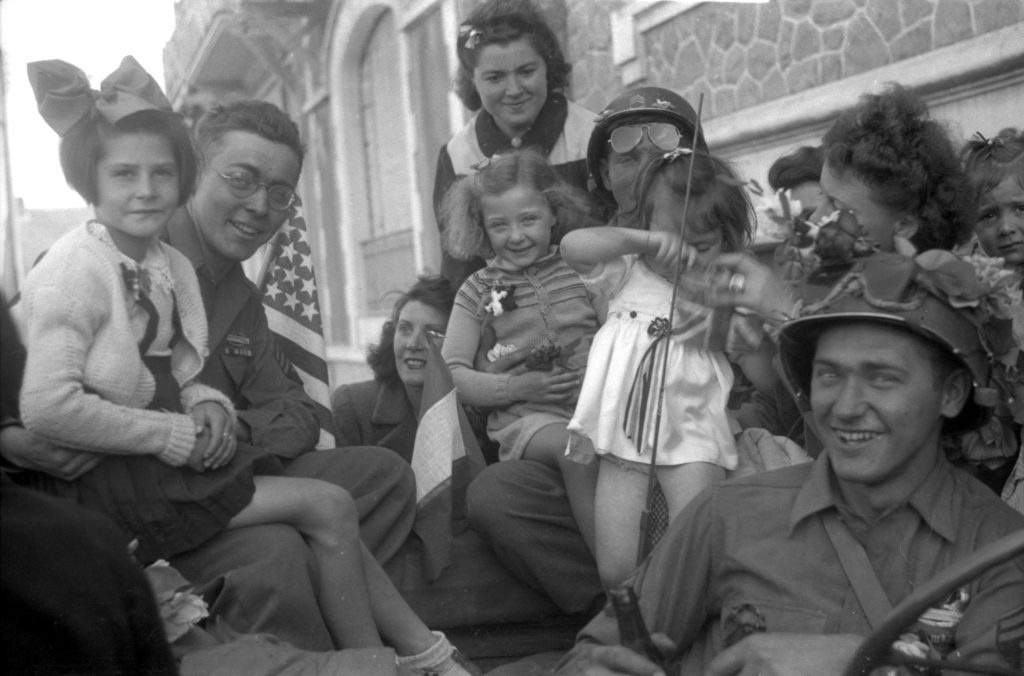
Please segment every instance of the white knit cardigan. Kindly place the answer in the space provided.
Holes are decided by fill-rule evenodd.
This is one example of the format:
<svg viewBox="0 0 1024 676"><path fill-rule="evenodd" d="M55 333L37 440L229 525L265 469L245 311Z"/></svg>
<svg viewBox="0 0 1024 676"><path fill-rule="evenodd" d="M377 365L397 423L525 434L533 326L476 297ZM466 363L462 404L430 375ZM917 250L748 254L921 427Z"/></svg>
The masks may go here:
<svg viewBox="0 0 1024 676"><path fill-rule="evenodd" d="M22 289L22 300L15 309L28 350L21 400L21 420L28 430L62 447L114 454L150 454L175 467L185 464L196 441L196 424L188 413L201 401L214 401L224 406L234 420L234 411L229 399L217 390L195 381L207 356L207 327L205 313L194 268L185 256L168 245L155 241L152 246L161 248L169 263L183 334L172 349L171 372L182 388L183 414L145 409L155 394L155 379L144 365L128 318L134 300L127 290L120 267L120 254L88 231L86 223L59 239L27 276Z"/></svg>

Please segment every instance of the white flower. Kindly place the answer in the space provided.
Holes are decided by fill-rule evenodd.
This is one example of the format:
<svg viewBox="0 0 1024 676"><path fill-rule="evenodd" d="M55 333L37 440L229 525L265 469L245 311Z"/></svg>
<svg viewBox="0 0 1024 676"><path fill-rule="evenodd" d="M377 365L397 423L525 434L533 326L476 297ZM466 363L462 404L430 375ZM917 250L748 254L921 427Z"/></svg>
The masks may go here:
<svg viewBox="0 0 1024 676"><path fill-rule="evenodd" d="M498 343L486 353L486 357L489 362L493 363L503 356L517 351L518 349L514 344L505 345Z"/></svg>

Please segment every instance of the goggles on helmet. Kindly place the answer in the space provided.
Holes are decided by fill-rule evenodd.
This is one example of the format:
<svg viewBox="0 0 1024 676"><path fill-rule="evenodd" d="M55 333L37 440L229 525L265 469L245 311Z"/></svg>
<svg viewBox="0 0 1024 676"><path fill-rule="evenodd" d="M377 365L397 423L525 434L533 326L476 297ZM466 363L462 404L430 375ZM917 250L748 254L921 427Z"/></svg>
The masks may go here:
<svg viewBox="0 0 1024 676"><path fill-rule="evenodd" d="M677 127L671 123L663 122L652 122L647 124L635 125L625 125L617 127L611 131L608 141L613 151L620 153L626 153L637 147L641 142L645 132L653 145L662 150L668 151L676 149L682 136Z"/></svg>

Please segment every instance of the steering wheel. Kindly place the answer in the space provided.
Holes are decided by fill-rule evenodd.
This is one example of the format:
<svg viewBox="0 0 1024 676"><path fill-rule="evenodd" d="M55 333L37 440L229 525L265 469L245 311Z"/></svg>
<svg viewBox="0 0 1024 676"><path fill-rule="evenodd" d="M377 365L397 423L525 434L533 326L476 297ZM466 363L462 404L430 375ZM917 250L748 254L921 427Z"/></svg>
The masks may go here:
<svg viewBox="0 0 1024 676"><path fill-rule="evenodd" d="M1016 556L1024 554L1024 528L1001 538L979 549L954 564L917 588L890 612L886 619L864 639L842 676L861 676L869 674L871 670L884 665L912 665L987 674L1007 674L1020 676L1018 671L1000 667L977 667L961 662L930 660L891 654L891 647L902 631L932 605L946 597L958 586L976 577L985 571Z"/></svg>

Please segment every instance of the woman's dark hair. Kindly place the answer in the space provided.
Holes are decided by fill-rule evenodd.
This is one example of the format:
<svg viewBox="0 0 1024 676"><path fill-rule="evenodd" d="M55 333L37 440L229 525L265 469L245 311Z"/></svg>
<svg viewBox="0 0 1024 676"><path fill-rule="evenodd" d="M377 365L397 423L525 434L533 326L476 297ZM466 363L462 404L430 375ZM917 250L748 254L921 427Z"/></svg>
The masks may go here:
<svg viewBox="0 0 1024 676"><path fill-rule="evenodd" d="M439 210L444 227L442 236L444 248L457 260L470 260L478 256L488 259L494 255L484 228L482 209L482 197L501 195L518 186L537 192L543 197L555 218L555 223L552 228L552 241L558 241L567 231L590 225L589 204L586 194L562 180L544 156L535 149L528 148L491 158L478 172L459 179L448 191Z"/></svg>
<svg viewBox="0 0 1024 676"><path fill-rule="evenodd" d="M635 184L637 191L637 207L642 229L649 229L653 210L649 195L657 179L664 178L681 203L685 198L690 164L693 163L690 205L687 228L691 223L701 232L718 231L722 233L722 252L740 252L748 246L752 237L753 209L742 182L731 165L725 160L701 151L691 155L674 151L652 156L640 171Z"/></svg>
<svg viewBox="0 0 1024 676"><path fill-rule="evenodd" d="M930 116L926 105L916 94L896 83L890 83L881 94L864 94L856 105L842 114L823 137L826 164L837 173L849 172L871 187L878 202L893 210L918 217L919 226L911 241L919 251L931 249L950 249L968 239L973 228L975 211L954 144L945 129Z"/></svg>
<svg viewBox="0 0 1024 676"><path fill-rule="evenodd" d="M972 195L976 201L995 188L1008 176L1014 176L1019 186L1024 188L1024 133L1014 128L1005 128L992 138L985 138L979 133L965 143L961 153L968 182L972 190Z"/></svg>
<svg viewBox="0 0 1024 676"><path fill-rule="evenodd" d="M276 106L268 102L256 100L243 100L228 104L213 106L197 123L195 132L196 146L203 163L215 152L223 137L230 132L237 131L252 133L269 141L282 144L294 151L299 161L300 170L305 154L305 147L301 140L297 125L286 113Z"/></svg>
<svg viewBox="0 0 1024 676"><path fill-rule="evenodd" d="M774 191L792 189L804 183L810 182L819 183L824 160L822 146L801 146L792 152L777 159L771 166L768 173L768 183Z"/></svg>
<svg viewBox="0 0 1024 676"><path fill-rule="evenodd" d="M566 62L557 38L531 0L488 0L474 8L460 28L456 46L459 64L455 77L455 92L468 110L477 112L483 104L473 81L473 72L476 67L480 50L489 45L495 44L503 46L520 39L526 39L542 58L546 65L548 93L562 90L568 86L571 65Z"/></svg>
<svg viewBox="0 0 1024 676"><path fill-rule="evenodd" d="M448 280L441 276L421 276L410 288L399 296L393 307L391 316L383 325L379 341L368 349L367 361L377 381L387 381L397 378L397 369L394 352L394 339L397 322L402 309L411 301L417 301L440 312L447 318L451 313L454 303L456 291Z"/></svg>
<svg viewBox="0 0 1024 676"><path fill-rule="evenodd" d="M178 172L178 206L183 205L190 196L196 175L196 157L188 130L181 117L171 112L153 109L136 112L111 123L98 114L94 113L82 119L61 140L59 151L60 164L67 183L90 205L96 205L99 200L97 176L97 166L105 156L106 142L118 136L132 134L146 134L166 139L171 146Z"/></svg>

